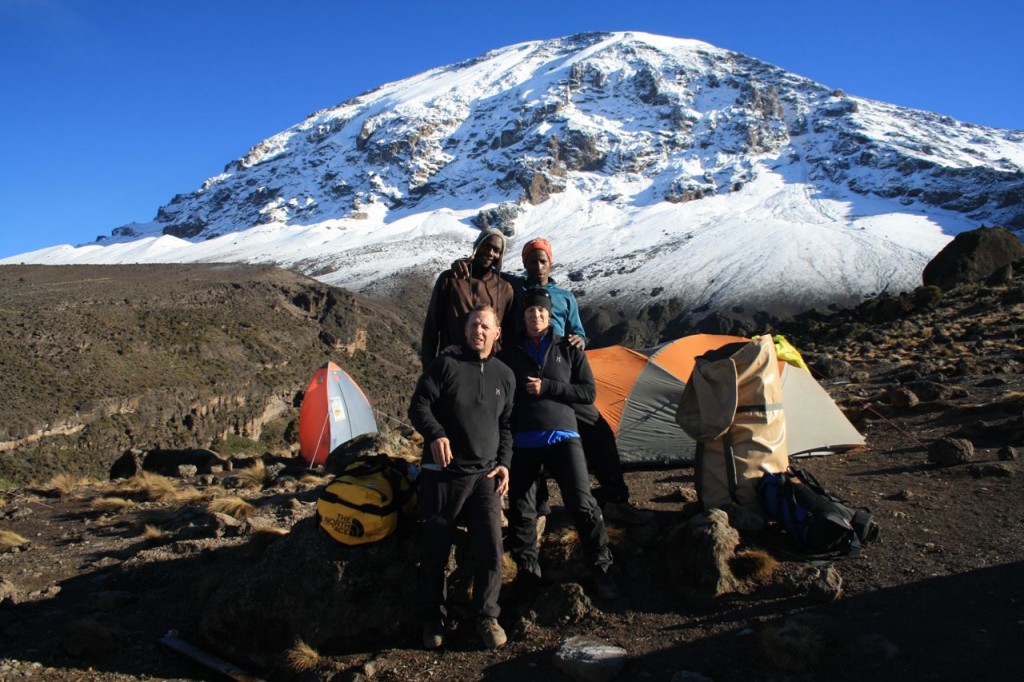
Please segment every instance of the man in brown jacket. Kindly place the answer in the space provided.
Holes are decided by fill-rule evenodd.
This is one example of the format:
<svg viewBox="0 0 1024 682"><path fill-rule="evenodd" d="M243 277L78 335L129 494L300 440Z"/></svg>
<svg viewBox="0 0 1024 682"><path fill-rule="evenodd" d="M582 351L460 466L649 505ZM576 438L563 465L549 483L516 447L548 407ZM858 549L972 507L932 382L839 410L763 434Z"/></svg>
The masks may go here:
<svg viewBox="0 0 1024 682"><path fill-rule="evenodd" d="M490 305L494 310L500 327L507 314L511 313L514 295L511 285L499 276L506 245L505 237L500 231L493 229L482 230L474 243L470 267L470 277L460 279L449 269L442 273L435 283L424 323L421 345L421 359L424 370L446 346L461 344L464 340L464 329L468 313L479 305Z"/></svg>

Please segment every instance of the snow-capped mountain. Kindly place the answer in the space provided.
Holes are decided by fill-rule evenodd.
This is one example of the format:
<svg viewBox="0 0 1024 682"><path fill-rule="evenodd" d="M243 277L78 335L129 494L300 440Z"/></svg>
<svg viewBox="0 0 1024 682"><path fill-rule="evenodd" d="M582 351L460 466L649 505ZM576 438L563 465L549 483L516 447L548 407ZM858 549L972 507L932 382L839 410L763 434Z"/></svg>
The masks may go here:
<svg viewBox="0 0 1024 682"><path fill-rule="evenodd" d="M0 262L85 263L229 261L274 262L354 290L386 291L390 275L413 268L436 272L467 252L480 226L497 226L512 238L512 250L534 236L549 236L555 245L556 277L588 298L636 307L673 296L694 307L796 310L815 304L852 301L872 293L913 289L926 262L957 232L985 225L1024 230L1024 132L988 128L845 94L750 57L696 41L637 33L594 33L515 45L380 87L325 110L259 143L196 191L175 196L150 223L125 225L92 245L51 247ZM506 258L506 268L518 268L518 256Z"/></svg>

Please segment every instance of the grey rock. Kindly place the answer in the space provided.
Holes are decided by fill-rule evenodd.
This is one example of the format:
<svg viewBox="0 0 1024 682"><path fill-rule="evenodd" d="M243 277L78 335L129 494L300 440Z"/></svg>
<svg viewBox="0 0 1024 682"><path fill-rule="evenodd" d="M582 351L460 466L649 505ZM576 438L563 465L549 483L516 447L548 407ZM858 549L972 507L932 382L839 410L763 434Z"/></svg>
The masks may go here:
<svg viewBox="0 0 1024 682"><path fill-rule="evenodd" d="M579 623L590 617L595 611L592 603L581 585L577 583L561 583L547 587L542 590L533 607L536 614L536 620L539 624L547 626L558 626Z"/></svg>
<svg viewBox="0 0 1024 682"><path fill-rule="evenodd" d="M951 466L971 461L974 457L974 447L970 440L959 438L945 437L930 443L928 447L928 461L943 466Z"/></svg>
<svg viewBox="0 0 1024 682"><path fill-rule="evenodd" d="M699 673L691 671L678 671L670 678L670 682L713 682L712 678L710 678Z"/></svg>
<svg viewBox="0 0 1024 682"><path fill-rule="evenodd" d="M554 654L554 666L577 682L607 682L614 679L621 673L627 662L627 650L600 640L577 635L565 641Z"/></svg>
<svg viewBox="0 0 1024 682"><path fill-rule="evenodd" d="M999 477L1012 477L1013 471L1005 465L1001 464L973 464L968 467L968 471L974 478Z"/></svg>
<svg viewBox="0 0 1024 682"><path fill-rule="evenodd" d="M694 517L671 532L667 539L667 557L670 565L676 591L688 598L701 600L712 598L735 591L740 587L740 582L733 574L728 562L734 555L740 540L738 531L730 526L727 513L720 509L713 509Z"/></svg>
<svg viewBox="0 0 1024 682"><path fill-rule="evenodd" d="M1005 446L998 451L998 458L1002 461L1012 461L1020 458L1020 453L1018 449L1010 446Z"/></svg>
<svg viewBox="0 0 1024 682"><path fill-rule="evenodd" d="M108 590L94 593L87 596L86 603L87 607L93 611L113 611L129 603L135 597L131 592L123 591Z"/></svg>
<svg viewBox="0 0 1024 682"><path fill-rule="evenodd" d="M904 386L890 389L887 393L887 397L889 401L894 407L902 409L911 408L919 404L920 400L914 392Z"/></svg>

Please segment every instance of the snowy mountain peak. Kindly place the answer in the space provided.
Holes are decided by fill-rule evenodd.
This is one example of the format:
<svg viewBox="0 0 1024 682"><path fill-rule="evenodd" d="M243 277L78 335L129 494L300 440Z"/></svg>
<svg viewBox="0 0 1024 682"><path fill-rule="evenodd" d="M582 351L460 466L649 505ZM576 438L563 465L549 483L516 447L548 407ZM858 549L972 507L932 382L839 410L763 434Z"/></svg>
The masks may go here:
<svg viewBox="0 0 1024 682"><path fill-rule="evenodd" d="M470 60L393 82L311 115L305 121L260 142L193 193L175 196L150 223L124 225L92 246L47 248L6 262L113 262L230 260L279 263L359 291L385 289L389 274L412 268L435 271L467 252L476 228L495 225L513 237L513 245L542 233L554 240L559 277L582 294L635 307L674 297L685 306L797 309L810 305L854 300L870 293L916 287L923 266L955 233L984 224L1024 229L1024 132L999 130L847 95L753 58L697 41L640 33L585 33L500 48Z"/></svg>

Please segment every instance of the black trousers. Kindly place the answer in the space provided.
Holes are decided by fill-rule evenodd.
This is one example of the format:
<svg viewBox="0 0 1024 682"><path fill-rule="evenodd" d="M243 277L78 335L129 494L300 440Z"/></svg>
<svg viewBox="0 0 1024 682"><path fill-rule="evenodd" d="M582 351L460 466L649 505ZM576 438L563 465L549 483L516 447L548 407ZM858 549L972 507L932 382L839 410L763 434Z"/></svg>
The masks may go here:
<svg viewBox="0 0 1024 682"><path fill-rule="evenodd" d="M417 576L421 615L424 622L444 619L446 615L447 582L446 571L458 519L461 514L469 529L474 564L473 607L480 616L499 617L498 601L501 585L501 561L503 551L501 533L501 500L496 491L496 479L486 477L489 472L466 474L423 469L418 480L418 511L422 526L422 541L421 562Z"/></svg>
<svg viewBox="0 0 1024 682"><path fill-rule="evenodd" d="M587 463L601 487L606 502L627 502L629 498L629 491L624 479L619 454L612 429L602 416L593 424L586 424L581 421L577 423L586 457Z"/></svg>
<svg viewBox="0 0 1024 682"><path fill-rule="evenodd" d="M596 422L592 424L585 423L582 419L578 420L577 429L580 434L588 469L596 478L600 486L602 499L606 502L620 503L629 501L629 490L623 475L621 463L615 441L615 437L609 424L602 417L598 417ZM536 492L538 505L548 500L546 479L540 478Z"/></svg>
<svg viewBox="0 0 1024 682"><path fill-rule="evenodd" d="M509 523L510 539L510 551L520 570L540 575L538 558L536 524L537 516L535 495L531 492L542 468L557 482L567 509L571 511L588 563L599 570L605 570L612 565L612 555L608 545L608 536L600 509L592 494L583 450L579 440L574 438L544 448L514 448L510 487Z"/></svg>

